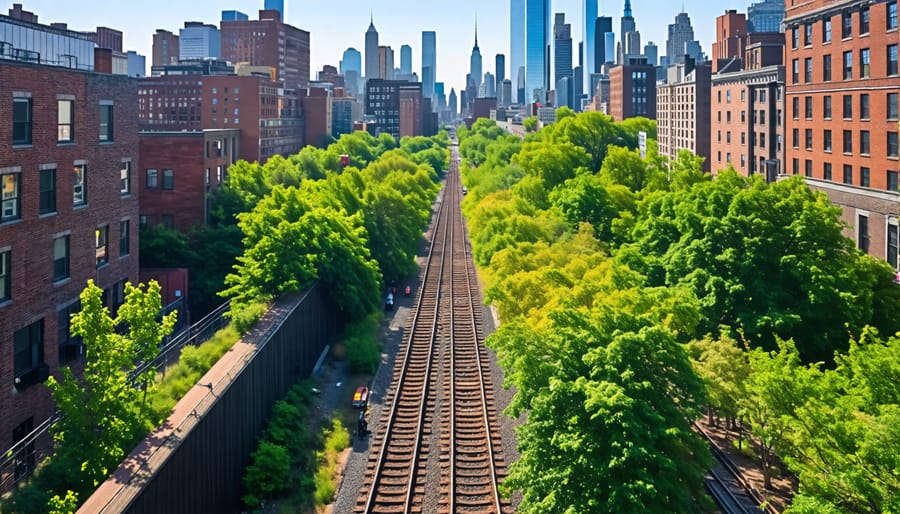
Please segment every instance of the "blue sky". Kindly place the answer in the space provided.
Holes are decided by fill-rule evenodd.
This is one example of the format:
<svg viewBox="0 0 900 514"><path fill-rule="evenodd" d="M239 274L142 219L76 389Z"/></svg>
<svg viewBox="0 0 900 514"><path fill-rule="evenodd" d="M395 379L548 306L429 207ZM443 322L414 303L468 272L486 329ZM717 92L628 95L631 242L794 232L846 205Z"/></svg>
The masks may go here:
<svg viewBox="0 0 900 514"><path fill-rule="evenodd" d="M484 70L494 72L494 56L498 53L509 54L509 0L455 0L451 2L438 2L430 0L341 0L330 2L319 0L285 0L286 22L311 32L311 63L313 74L325 64L337 65L344 50L350 45L363 52L364 35L372 12L381 43L393 46L399 67L399 47L405 43L413 47L413 69L420 69L422 30L435 30L437 34L437 80L445 82L446 93L463 85L473 43L476 11L479 25L479 44L484 62ZM79 0L15 0L25 9L38 14L40 23L65 22L74 30L91 30L98 25L123 30L125 50L137 50L150 60L152 35L158 27L177 32L185 20L219 24L221 10L239 9L255 20L264 0ZM664 55L667 26L682 9L682 3L663 0L632 0L632 7L643 44L652 39L660 48L660 55ZM684 0L684 8L690 15L695 32L706 53L710 54L715 28L715 18L729 8L745 12L750 0L739 3ZM572 23L575 46L581 38L581 3L577 0L552 0L553 12L566 12L567 22ZM625 0L600 0L600 15L613 16L613 28L617 29ZM13 5L10 0L5 5L3 13Z"/></svg>

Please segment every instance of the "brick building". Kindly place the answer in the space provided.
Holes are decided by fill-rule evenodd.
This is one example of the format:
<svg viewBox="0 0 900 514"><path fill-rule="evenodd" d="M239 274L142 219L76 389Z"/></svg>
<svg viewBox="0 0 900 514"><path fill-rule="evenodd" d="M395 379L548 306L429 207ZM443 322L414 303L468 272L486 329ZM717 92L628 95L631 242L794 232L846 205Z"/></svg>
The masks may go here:
<svg viewBox="0 0 900 514"><path fill-rule="evenodd" d="M9 24L36 36L22 42L35 45L0 55L0 206L0 382L6 385L0 391L0 446L4 450L17 442L52 415L54 408L49 390L43 383L49 375L58 375L61 365L79 366L82 343L69 335L69 315L79 310L78 297L90 277L105 291L105 302L114 311L123 301L125 280L138 281L138 192L134 182L138 165L137 145L136 84L133 79L83 70L89 66L82 58L76 71L39 47L50 36L78 43L79 37L61 30L0 16L0 35ZM0 469L0 475L18 476L35 463L34 453L46 442L42 440L15 459L14 469ZM10 60L14 55L28 62Z"/></svg>
<svg viewBox="0 0 900 514"><path fill-rule="evenodd" d="M145 78L139 82L138 97L138 116L141 130L150 131L229 129L237 128L241 130L240 145L241 157L247 160L264 162L275 154L288 155L298 152L304 146L303 121L298 99L292 92L281 90L276 83L265 77L225 75L209 76L175 75Z"/></svg>
<svg viewBox="0 0 900 514"><path fill-rule="evenodd" d="M730 166L743 175L763 174L770 183L784 168L784 37L782 33L748 32L745 14L728 11L717 19L720 39L714 43L714 49L719 49L718 72L713 74L711 81L710 152L712 171L716 172ZM742 54L735 54L738 49Z"/></svg>
<svg viewBox="0 0 900 514"><path fill-rule="evenodd" d="M646 63L646 59L632 59L629 64L615 66L610 69L610 88L609 113L615 120L620 121L628 118L641 116L656 120L656 67Z"/></svg>
<svg viewBox="0 0 900 514"><path fill-rule="evenodd" d="M300 90L301 104L304 116L305 136L306 144L324 148L332 141L333 128L332 123L332 96L330 91L324 88L312 87L312 88Z"/></svg>
<svg viewBox="0 0 900 514"><path fill-rule="evenodd" d="M786 172L811 177L810 186L825 191L834 202L843 208L844 218L850 225L848 236L854 238L861 249L897 265L898 217L900 198L898 192L898 94L900 90L900 75L898 71L898 0L811 0L801 3L795 2L787 4L784 22L786 46Z"/></svg>
<svg viewBox="0 0 900 514"><path fill-rule="evenodd" d="M711 65L707 63L696 64L693 58L684 55L684 63L668 67L667 83L657 85L657 113L659 153L674 161L679 150L689 150L695 154L704 158L703 171L710 171L710 87Z"/></svg>
<svg viewBox="0 0 900 514"><path fill-rule="evenodd" d="M157 29L152 39L152 58L151 67L159 67L174 64L178 62L180 52L178 35L163 29Z"/></svg>
<svg viewBox="0 0 900 514"><path fill-rule="evenodd" d="M310 79L310 36L308 32L282 22L279 10L259 10L259 20L224 20L220 22L222 41L222 58L235 63L246 62L256 66L269 66L276 70L276 81L280 81L289 91L307 87Z"/></svg>
<svg viewBox="0 0 900 514"><path fill-rule="evenodd" d="M366 114L372 121L367 124L368 131L376 136L385 131L397 139L403 136L433 135L431 132L436 124L433 118L430 106L430 102L422 98L422 84L404 81L370 79L366 84Z"/></svg>
<svg viewBox="0 0 900 514"><path fill-rule="evenodd" d="M185 232L208 221L208 193L217 188L223 181L228 167L240 158L240 130L235 128L183 131L142 131L139 135L139 153L141 160L140 178L135 185L139 189L140 203L139 224L163 224L180 231Z"/></svg>

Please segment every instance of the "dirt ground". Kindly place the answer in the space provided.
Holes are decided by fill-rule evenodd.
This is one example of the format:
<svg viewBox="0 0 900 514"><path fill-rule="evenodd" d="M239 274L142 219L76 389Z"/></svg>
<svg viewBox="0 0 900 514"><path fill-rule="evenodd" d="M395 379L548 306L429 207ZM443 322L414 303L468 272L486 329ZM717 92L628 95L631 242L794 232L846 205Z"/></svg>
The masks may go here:
<svg viewBox="0 0 900 514"><path fill-rule="evenodd" d="M717 447L728 455L757 493L764 497L777 511L782 512L788 506L797 487L796 479L780 465L772 479L772 489L767 491L764 487L764 481L761 462L758 458L752 458L738 450L735 446L739 432L726 430L724 422L720 422L718 426L708 424L708 418L705 417L697 422L712 437ZM755 456L759 455L760 450L758 444L754 441L749 441L745 432L743 442L744 446L750 445Z"/></svg>

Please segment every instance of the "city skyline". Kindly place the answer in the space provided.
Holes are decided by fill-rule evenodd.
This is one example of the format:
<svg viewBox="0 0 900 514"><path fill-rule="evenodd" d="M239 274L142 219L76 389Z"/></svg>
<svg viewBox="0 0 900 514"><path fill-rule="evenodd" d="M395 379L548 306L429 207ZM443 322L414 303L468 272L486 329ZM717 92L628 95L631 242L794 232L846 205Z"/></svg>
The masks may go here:
<svg viewBox="0 0 900 514"><path fill-rule="evenodd" d="M501 53L509 57L509 1L505 0L490 3L462 0L449 9L410 0L351 0L338 11L323 2L300 3L295 0L285 0L285 22L310 32L312 80L324 64L338 66L344 51L351 46L364 54L364 36L371 17L379 34L379 44L391 46L399 56L400 46L407 44L412 47L412 69L421 71L421 32L431 30L436 32L438 72L435 81L445 83L445 92L463 89L469 64L476 14L479 21L479 44L483 57ZM87 31L103 25L124 32L124 50L134 50L151 60L152 34L159 28L177 33L187 20L219 25L222 10L239 10L255 20L259 10L263 8L263 0L235 0L224 2L201 0L187 3L164 0L150 4L129 4L127 8L111 0L87 0L78 4L62 3L57 0L14 0L38 15L41 23L63 22L72 30ZM661 6L648 0L634 0L631 7L643 41L665 42L668 26L682 9L682 3ZM727 9L745 11L751 2L737 3L710 10L708 4L699 0L685 0L683 9L691 16L696 36L706 53L710 53L715 30L715 18ZM582 35L583 0L553 0L550 13L564 12L573 29L573 47L577 48ZM613 17L616 30L623 10L624 0L601 0L598 15ZM484 63L484 70L496 74L493 58ZM4 15L14 2L10 0L2 11ZM508 68L505 77L515 78Z"/></svg>

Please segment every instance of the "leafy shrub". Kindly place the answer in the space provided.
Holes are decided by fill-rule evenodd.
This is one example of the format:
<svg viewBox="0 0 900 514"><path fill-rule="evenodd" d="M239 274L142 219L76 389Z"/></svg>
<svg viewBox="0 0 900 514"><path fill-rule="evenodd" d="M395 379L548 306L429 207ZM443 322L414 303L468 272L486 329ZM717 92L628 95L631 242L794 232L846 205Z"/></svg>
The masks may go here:
<svg viewBox="0 0 900 514"><path fill-rule="evenodd" d="M250 507L259 506L262 500L284 491L290 483L291 460L287 450L278 444L263 440L257 449L251 454L252 462L247 468L243 481L248 493L243 497L243 501Z"/></svg>
<svg viewBox="0 0 900 514"><path fill-rule="evenodd" d="M378 314L369 316L363 320L347 325L344 330L342 339L346 352L346 359L351 371L355 373L374 373L381 360L381 350L377 342Z"/></svg>
<svg viewBox="0 0 900 514"><path fill-rule="evenodd" d="M234 326L238 333L242 335L248 332L268 309L268 303L264 301L260 301L247 304L237 304L233 303L231 308L226 315L231 319Z"/></svg>

